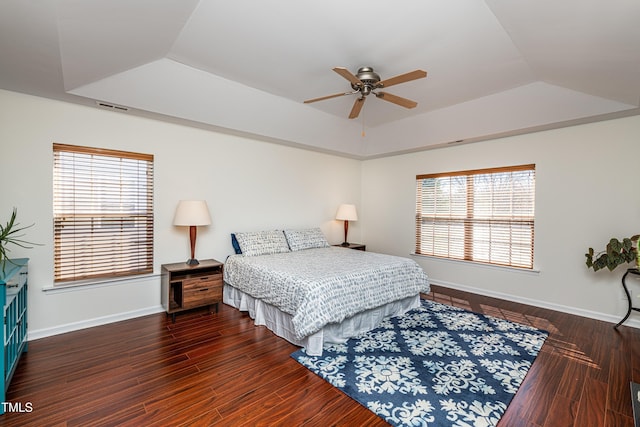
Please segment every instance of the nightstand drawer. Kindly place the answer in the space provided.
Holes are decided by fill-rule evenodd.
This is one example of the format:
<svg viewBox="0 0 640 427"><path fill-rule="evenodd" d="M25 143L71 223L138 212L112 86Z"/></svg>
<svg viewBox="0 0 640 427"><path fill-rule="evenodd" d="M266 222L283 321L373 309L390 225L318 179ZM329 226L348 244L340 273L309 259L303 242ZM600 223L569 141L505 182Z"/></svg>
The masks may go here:
<svg viewBox="0 0 640 427"><path fill-rule="evenodd" d="M222 286L215 286L193 289L185 292L183 296L183 308L189 308L198 307L206 305L218 304L222 299Z"/></svg>
<svg viewBox="0 0 640 427"><path fill-rule="evenodd" d="M202 276L183 280L183 288L185 292L194 289L209 288L215 286L222 286L222 274L210 274L212 275Z"/></svg>

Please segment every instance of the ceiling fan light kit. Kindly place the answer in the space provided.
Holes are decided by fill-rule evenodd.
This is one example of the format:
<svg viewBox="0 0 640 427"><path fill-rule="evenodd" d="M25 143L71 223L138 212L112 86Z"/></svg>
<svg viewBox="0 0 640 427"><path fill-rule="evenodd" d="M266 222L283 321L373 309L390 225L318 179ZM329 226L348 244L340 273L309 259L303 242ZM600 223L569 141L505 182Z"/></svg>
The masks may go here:
<svg viewBox="0 0 640 427"><path fill-rule="evenodd" d="M417 102L393 94L377 91L380 89L394 85L426 77L427 75L426 71L420 70L416 70L384 80L382 80L372 67L360 67L355 75L343 67L336 67L332 69L344 78L349 81L353 90L352 92L340 93L312 99L304 101L304 103L310 103L347 95L359 95L355 101L349 116L350 119L357 118L368 95L373 94L378 98L406 108L413 108L417 106Z"/></svg>

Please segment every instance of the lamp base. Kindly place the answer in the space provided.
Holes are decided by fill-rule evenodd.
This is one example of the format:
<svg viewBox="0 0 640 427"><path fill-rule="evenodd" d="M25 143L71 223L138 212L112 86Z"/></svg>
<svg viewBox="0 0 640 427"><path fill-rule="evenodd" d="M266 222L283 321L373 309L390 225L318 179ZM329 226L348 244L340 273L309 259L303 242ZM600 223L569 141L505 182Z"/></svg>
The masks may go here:
<svg viewBox="0 0 640 427"><path fill-rule="evenodd" d="M187 260L186 264L189 265L199 265L199 261L196 259L192 259L194 258Z"/></svg>
<svg viewBox="0 0 640 427"><path fill-rule="evenodd" d="M347 247L351 244L350 243L345 241L345 242L342 243L341 246L346 247Z"/></svg>

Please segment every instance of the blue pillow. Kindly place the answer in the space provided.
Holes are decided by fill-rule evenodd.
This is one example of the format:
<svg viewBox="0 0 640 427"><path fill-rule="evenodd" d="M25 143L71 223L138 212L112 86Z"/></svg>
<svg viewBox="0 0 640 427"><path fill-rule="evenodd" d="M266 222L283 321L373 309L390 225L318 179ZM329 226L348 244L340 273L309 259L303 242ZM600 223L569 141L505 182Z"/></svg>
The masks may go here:
<svg viewBox="0 0 640 427"><path fill-rule="evenodd" d="M236 254L242 254L242 251L236 237L235 233L231 233L231 239L232 245Z"/></svg>

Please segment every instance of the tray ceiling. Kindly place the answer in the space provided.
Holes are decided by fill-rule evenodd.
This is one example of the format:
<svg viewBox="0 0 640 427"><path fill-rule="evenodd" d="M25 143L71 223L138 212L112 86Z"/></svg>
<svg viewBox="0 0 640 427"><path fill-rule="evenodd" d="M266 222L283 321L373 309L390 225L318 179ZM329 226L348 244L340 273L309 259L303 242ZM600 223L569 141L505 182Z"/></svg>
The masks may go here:
<svg viewBox="0 0 640 427"><path fill-rule="evenodd" d="M97 101L128 108L128 114L138 114L358 158L369 158L561 126L639 113L640 101L640 3L636 0L566 0L562 1L460 0L342 2L338 1L308 2L289 0L256 1L134 0L43 0L39 1L7 0L0 7L0 88L95 106ZM330 69L342 65L355 73L360 66L372 66L384 79L419 68L428 71L427 78L393 86L388 92L417 101L419 106L410 110L369 96L358 119L347 118L355 98L347 96L305 105L303 100L350 90L349 83Z"/></svg>

